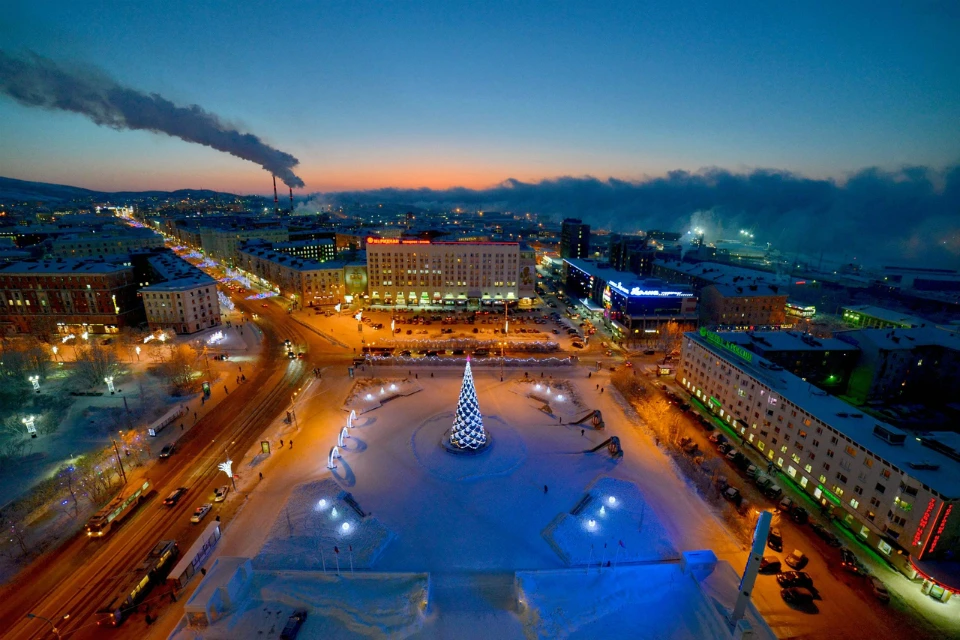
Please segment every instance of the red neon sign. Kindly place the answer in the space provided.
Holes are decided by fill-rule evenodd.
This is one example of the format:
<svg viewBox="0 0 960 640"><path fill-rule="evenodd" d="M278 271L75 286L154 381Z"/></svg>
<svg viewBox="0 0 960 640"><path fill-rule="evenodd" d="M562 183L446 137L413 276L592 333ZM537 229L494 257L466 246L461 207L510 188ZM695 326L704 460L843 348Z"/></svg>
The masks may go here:
<svg viewBox="0 0 960 640"><path fill-rule="evenodd" d="M389 238L384 238L368 237L366 241L369 244L381 244L385 245L408 244L421 245L425 244L427 245L431 244L431 240L423 240L413 239L409 240L405 239Z"/></svg>
<svg viewBox="0 0 960 640"><path fill-rule="evenodd" d="M945 529L947 521L953 509L953 504L950 504L947 509L945 514L938 527L934 538L932 544L929 549L930 553L934 552L936 548L942 533Z"/></svg>
<svg viewBox="0 0 960 640"><path fill-rule="evenodd" d="M935 498L931 498L926 508L923 516L919 524L913 539L913 545L916 546L920 544L923 532L928 523L936 501Z"/></svg>

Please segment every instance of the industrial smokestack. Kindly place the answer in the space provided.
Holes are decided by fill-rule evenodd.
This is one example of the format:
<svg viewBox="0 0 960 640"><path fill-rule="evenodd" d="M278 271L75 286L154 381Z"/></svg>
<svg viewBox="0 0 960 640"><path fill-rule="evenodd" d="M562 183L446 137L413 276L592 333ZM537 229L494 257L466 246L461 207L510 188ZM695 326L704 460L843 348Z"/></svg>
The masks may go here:
<svg viewBox="0 0 960 640"><path fill-rule="evenodd" d="M278 203L278 195L276 181L276 175L273 175L273 184L275 199L275 212L276 214L279 210Z"/></svg>
<svg viewBox="0 0 960 640"><path fill-rule="evenodd" d="M294 210L294 199L292 191L292 187L291 186L289 190L290 196L290 208L291 214Z"/></svg>

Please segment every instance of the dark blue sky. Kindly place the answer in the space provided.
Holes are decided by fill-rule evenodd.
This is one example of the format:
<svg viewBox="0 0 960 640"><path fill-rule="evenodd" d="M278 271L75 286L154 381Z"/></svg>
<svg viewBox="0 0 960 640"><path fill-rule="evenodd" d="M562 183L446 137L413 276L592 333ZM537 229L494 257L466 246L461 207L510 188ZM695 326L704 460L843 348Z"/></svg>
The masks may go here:
<svg viewBox="0 0 960 640"><path fill-rule="evenodd" d="M705 2L688 8L672 3L559 3L347 2L15 2L0 15L0 48L12 53L28 49L55 60L95 66L129 86L184 104L196 103L300 159L299 173L311 191L383 187L489 186L509 177L530 180L562 175L637 178L713 166L738 171L767 166L817 177L842 177L867 165L894 169L909 163L940 168L960 159L960 11L950 2L845 3ZM0 120L3 124L0 175L107 189L203 187L265 193L270 181L258 166L206 148L151 133L100 128L79 115L26 108L0 96Z"/></svg>

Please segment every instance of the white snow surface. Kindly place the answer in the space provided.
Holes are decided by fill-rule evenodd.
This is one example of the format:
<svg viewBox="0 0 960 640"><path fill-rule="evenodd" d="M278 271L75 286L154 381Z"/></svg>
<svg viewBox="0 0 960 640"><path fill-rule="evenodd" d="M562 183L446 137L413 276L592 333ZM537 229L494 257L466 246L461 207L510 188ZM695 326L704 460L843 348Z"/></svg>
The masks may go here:
<svg viewBox="0 0 960 640"><path fill-rule="evenodd" d="M518 572L516 578L521 617L526 638L572 639L617 638L660 638L700 640L706 638L726 638L730 636L713 609L714 605L702 593L693 577L682 573L679 563L656 563L658 564L621 566L617 570L603 569Z"/></svg>
<svg viewBox="0 0 960 640"><path fill-rule="evenodd" d="M336 566L335 546L339 549L340 569L348 569L352 553L353 568L370 568L394 536L380 521L370 515L362 519L343 499L345 493L331 478L320 481L298 485L293 491L271 528L267 540L253 562L256 569L322 570L324 563L328 571ZM342 529L345 522L349 528L346 532Z"/></svg>
<svg viewBox="0 0 960 640"><path fill-rule="evenodd" d="M354 409L359 415L379 408L389 401L394 399L411 395L423 389L416 380L402 379L387 379L375 378L358 380L352 392L344 405L344 410L348 412Z"/></svg>
<svg viewBox="0 0 960 640"><path fill-rule="evenodd" d="M455 415L451 413L444 413L429 418L415 430L411 437L411 446L417 462L434 477L445 481L464 482L508 475L520 466L526 458L526 446L516 430L497 416L483 416L489 443L486 449L476 454L455 454L447 451L441 444L442 439L449 439Z"/></svg>
<svg viewBox="0 0 960 640"><path fill-rule="evenodd" d="M620 562L678 559L679 554L670 541L664 528L653 509L647 507L640 489L632 482L609 477L598 479L585 495L589 497L589 502L577 515L562 513L543 530L543 537L568 565L598 564L605 561Z"/></svg>

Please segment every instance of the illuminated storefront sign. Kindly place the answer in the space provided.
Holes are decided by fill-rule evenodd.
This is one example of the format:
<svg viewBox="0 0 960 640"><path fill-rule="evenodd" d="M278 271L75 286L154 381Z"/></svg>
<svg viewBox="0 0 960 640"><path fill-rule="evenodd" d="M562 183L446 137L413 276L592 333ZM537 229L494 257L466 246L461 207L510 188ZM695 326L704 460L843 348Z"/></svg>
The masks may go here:
<svg viewBox="0 0 960 640"><path fill-rule="evenodd" d="M941 536L946 527L946 524L951 514L953 508L953 504L950 504L947 509L936 531L935 536L929 550L930 553L934 552Z"/></svg>
<svg viewBox="0 0 960 640"><path fill-rule="evenodd" d="M608 286L625 295L633 297L693 297L693 292L674 291L646 290L639 287L633 287L628 289L618 282L609 282Z"/></svg>
<svg viewBox="0 0 960 640"><path fill-rule="evenodd" d="M431 244L431 240L403 240L395 238L383 238L367 237L366 244L381 245L413 244L416 245L427 245Z"/></svg>
<svg viewBox="0 0 960 640"><path fill-rule="evenodd" d="M713 344L727 350L748 362L752 362L752 358L753 354L739 345L726 340L717 334L704 328L700 328L699 333L704 339Z"/></svg>
<svg viewBox="0 0 960 640"><path fill-rule="evenodd" d="M914 547L919 545L924 531L927 525L928 524L936 502L935 498L931 498L918 525L917 529L913 538L913 543Z"/></svg>

